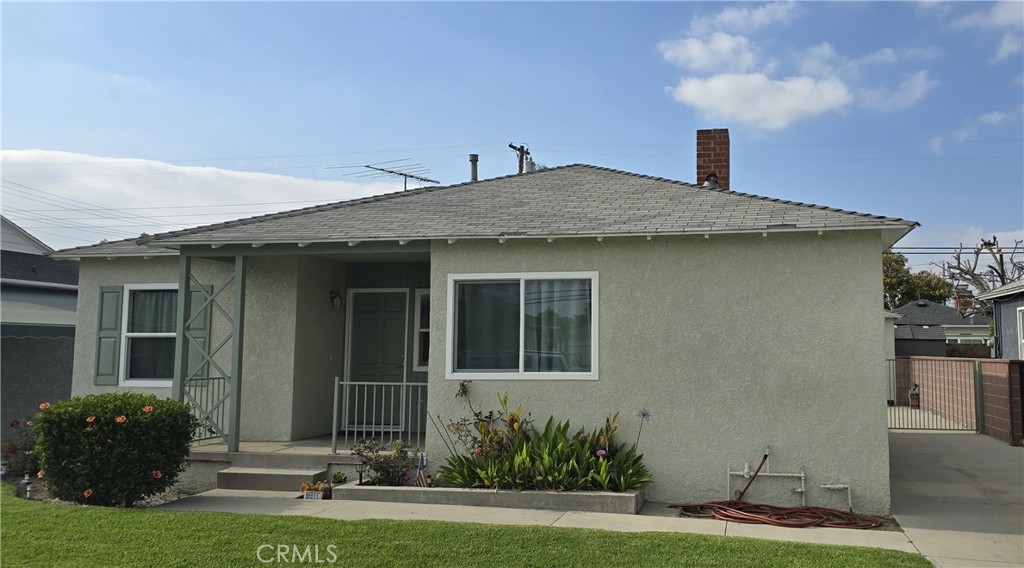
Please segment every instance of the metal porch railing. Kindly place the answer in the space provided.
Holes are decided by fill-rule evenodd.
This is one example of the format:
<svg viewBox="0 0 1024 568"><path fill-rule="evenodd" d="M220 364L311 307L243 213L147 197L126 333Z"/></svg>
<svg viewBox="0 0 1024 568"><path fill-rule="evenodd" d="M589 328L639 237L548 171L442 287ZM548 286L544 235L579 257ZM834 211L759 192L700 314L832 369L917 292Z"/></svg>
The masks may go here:
<svg viewBox="0 0 1024 568"><path fill-rule="evenodd" d="M332 454L337 454L340 439L343 448L351 447L359 439L377 438L382 445L396 439L420 438L425 434L427 391L425 383L404 383L348 382L336 377L335 382L332 440Z"/></svg>

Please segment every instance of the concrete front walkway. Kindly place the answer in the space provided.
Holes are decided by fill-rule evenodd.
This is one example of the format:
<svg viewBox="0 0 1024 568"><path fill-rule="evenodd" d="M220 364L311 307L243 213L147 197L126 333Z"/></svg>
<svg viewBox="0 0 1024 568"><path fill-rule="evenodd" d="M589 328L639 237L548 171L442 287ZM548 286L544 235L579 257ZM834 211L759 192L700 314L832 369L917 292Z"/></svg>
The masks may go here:
<svg viewBox="0 0 1024 568"><path fill-rule="evenodd" d="M1024 567L1024 448L1010 446L987 436L971 433L890 431L890 457L892 513L916 548L939 567Z"/></svg>
<svg viewBox="0 0 1024 568"><path fill-rule="evenodd" d="M322 501L305 501L295 498L295 492L278 493L237 491L217 489L160 506L161 510L195 511L214 511L257 514L296 515L347 520L375 519L424 520L585 528L633 532L679 532L726 536L739 536L786 541L871 547L897 550L914 553L918 552L904 534L897 531L820 528L795 529L760 525L738 524L715 520L680 518L676 509L669 509L665 503L646 503L640 515L441 505L336 500Z"/></svg>

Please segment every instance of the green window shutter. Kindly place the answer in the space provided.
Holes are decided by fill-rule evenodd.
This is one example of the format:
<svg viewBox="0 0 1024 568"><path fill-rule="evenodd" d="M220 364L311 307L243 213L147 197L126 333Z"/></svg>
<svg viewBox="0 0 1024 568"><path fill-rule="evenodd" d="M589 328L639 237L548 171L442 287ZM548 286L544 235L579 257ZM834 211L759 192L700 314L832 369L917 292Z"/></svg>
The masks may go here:
<svg viewBox="0 0 1024 568"><path fill-rule="evenodd" d="M100 290L100 299L99 303L95 385L117 385L119 381L122 305L123 289L119 286L102 286Z"/></svg>
<svg viewBox="0 0 1024 568"><path fill-rule="evenodd" d="M209 365L200 353L209 351L210 343L211 311L211 305L207 305L199 317L193 320L190 330L195 341L188 342L189 352L189 369L186 377L206 378L209 376ZM202 291L192 290L191 295L191 306L192 312L189 318L198 313L204 299ZM206 295L212 294L213 289L211 285L207 290Z"/></svg>

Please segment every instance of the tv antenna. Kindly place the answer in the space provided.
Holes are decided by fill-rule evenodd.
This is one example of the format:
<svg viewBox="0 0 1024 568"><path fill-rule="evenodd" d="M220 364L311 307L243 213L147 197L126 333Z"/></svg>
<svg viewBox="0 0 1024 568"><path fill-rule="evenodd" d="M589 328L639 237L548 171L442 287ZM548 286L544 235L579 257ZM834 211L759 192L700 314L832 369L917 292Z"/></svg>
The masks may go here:
<svg viewBox="0 0 1024 568"><path fill-rule="evenodd" d="M427 167L415 162L411 162L411 157L402 159L366 164L335 166L327 166L323 169L362 168L362 170L341 175L365 178L378 178L395 176L403 178L403 189L407 191L409 179L432 184L439 184L439 181L424 177L430 171ZM390 167L381 167L388 164Z"/></svg>

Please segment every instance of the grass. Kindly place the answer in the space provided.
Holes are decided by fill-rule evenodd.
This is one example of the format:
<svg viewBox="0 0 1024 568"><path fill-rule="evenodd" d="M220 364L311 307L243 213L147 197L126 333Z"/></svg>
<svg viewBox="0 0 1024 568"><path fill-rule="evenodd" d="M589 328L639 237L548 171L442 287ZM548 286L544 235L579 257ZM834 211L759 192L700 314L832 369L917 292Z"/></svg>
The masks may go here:
<svg viewBox="0 0 1024 568"><path fill-rule="evenodd" d="M257 549L263 544L297 545L300 552L319 546L319 565L311 555L304 563L326 566L582 566L615 566L844 567L892 567L923 568L931 565L922 556L889 550L770 541L744 538L668 533L623 533L583 529L386 520L346 521L304 517L100 508L27 501L13 496L13 489L5 483L0 491L0 561L4 567L220 567L282 565L258 562ZM264 549L264 560L272 557L270 549ZM301 564L289 556L289 565Z"/></svg>

